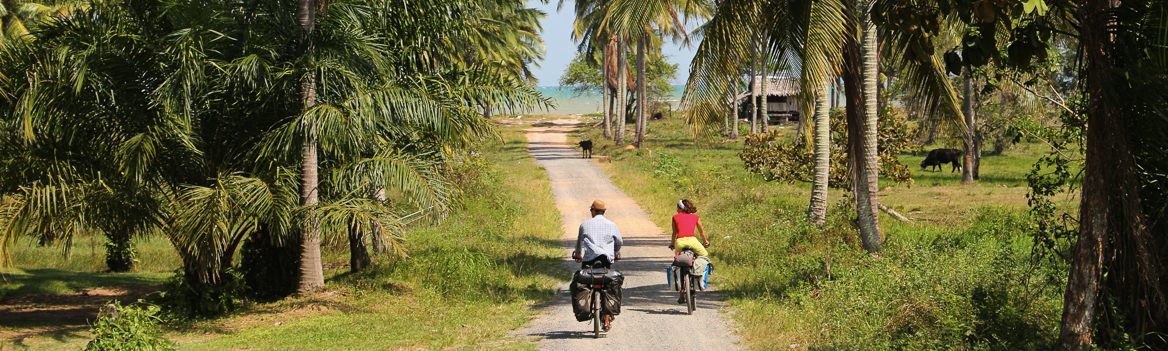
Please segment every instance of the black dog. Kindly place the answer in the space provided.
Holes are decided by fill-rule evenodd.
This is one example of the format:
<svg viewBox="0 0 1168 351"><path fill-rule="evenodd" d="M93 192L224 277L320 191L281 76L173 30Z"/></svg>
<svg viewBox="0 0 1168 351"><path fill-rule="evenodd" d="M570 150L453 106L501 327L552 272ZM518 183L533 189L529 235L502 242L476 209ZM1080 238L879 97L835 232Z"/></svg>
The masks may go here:
<svg viewBox="0 0 1168 351"><path fill-rule="evenodd" d="M582 149L582 158L591 158L592 152L593 142L590 140L579 141L579 145Z"/></svg>
<svg viewBox="0 0 1168 351"><path fill-rule="evenodd" d="M932 166L934 171L940 166L951 162L953 166L951 173L962 168L960 164L962 151L955 149L935 149L930 151L926 159L920 162L920 170L924 171L927 166Z"/></svg>

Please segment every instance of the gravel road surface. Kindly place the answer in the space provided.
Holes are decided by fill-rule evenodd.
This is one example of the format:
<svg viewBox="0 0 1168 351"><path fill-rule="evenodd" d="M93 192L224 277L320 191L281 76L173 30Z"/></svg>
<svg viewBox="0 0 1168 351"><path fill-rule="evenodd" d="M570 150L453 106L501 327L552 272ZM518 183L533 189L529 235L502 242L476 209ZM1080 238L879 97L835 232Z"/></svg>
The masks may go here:
<svg viewBox="0 0 1168 351"><path fill-rule="evenodd" d="M697 294L697 309L692 316L685 313L685 306L677 303L678 293L668 290L664 270L672 260L672 251L667 248L669 234L651 222L635 201L615 187L593 162L598 159L581 159L579 147L566 145L567 135L575 129L578 120L556 120L545 126L528 129L529 151L546 170L562 217L564 256L568 257L575 244L579 224L589 217L588 209L593 200L600 199L606 202L608 218L616 223L621 230L625 245L622 249L622 259L614 268L625 274L623 313L613 321L613 329L594 340L590 322L577 322L572 313L567 282L561 283L554 301L528 327L516 332L537 340L539 348L545 350L736 350L741 349L725 315L719 311L722 306L717 291L709 290ZM566 257L563 267L571 271L579 270L579 265ZM652 206L675 206L671 202Z"/></svg>

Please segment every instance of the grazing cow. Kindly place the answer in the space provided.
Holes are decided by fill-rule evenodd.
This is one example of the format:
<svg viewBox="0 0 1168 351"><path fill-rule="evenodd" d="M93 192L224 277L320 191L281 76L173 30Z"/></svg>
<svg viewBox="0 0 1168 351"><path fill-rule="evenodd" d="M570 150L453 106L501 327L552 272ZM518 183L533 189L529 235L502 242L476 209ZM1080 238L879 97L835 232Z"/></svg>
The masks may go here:
<svg viewBox="0 0 1168 351"><path fill-rule="evenodd" d="M932 166L934 171L936 171L937 167L951 162L953 166L951 173L961 168L961 157L962 151L955 149L935 149L930 151L926 159L920 162L920 170L924 171L926 167Z"/></svg>
<svg viewBox="0 0 1168 351"><path fill-rule="evenodd" d="M594 143L590 140L579 141L579 145L582 149L582 158L591 158L593 144Z"/></svg>

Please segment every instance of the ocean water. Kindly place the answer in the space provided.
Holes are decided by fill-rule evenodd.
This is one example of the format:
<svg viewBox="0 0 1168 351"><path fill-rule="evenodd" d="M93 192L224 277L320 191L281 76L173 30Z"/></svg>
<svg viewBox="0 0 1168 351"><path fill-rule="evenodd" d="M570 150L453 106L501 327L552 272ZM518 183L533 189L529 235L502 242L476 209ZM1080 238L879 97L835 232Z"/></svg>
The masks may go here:
<svg viewBox="0 0 1168 351"><path fill-rule="evenodd" d="M519 113L530 114L578 114L601 113L602 108L601 95L599 91L589 94L578 94L570 88L566 87L552 86L541 86L536 89L543 95L552 99L555 107L548 111L541 110L535 111L519 111ZM669 102L676 108L683 92L684 86L680 85L673 86L674 92L665 98Z"/></svg>

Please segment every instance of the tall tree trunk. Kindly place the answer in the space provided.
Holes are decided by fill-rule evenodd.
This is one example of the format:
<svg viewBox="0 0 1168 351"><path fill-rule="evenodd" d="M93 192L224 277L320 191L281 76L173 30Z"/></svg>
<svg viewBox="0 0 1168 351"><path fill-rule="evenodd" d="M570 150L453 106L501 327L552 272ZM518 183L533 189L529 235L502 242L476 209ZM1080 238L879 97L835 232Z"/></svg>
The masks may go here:
<svg viewBox="0 0 1168 351"><path fill-rule="evenodd" d="M824 223L826 215L830 169L830 137L829 96L830 84L824 83L822 89L817 95L817 104L815 110L815 170L807 221L821 227Z"/></svg>
<svg viewBox="0 0 1168 351"><path fill-rule="evenodd" d="M740 121L739 112L739 100L737 99L739 88L737 79L734 84L735 89L734 92L733 113L732 117L733 123L731 130L730 138L735 140L739 138L739 119Z"/></svg>
<svg viewBox="0 0 1168 351"><path fill-rule="evenodd" d="M636 118L635 147L642 148L647 118L646 90L646 54L648 35L642 35L639 39L637 45L637 72L636 94L637 103Z"/></svg>
<svg viewBox="0 0 1168 351"><path fill-rule="evenodd" d="M611 140L613 136L610 102L610 98L613 94L610 83L610 72L609 68L610 62L609 56L611 53L611 45L606 44L603 49L602 56L602 82L601 86L603 110L604 138Z"/></svg>
<svg viewBox="0 0 1168 351"><path fill-rule="evenodd" d="M107 240L106 247L107 252L106 257L106 264L110 272L118 273L131 271L134 267L134 263L136 258L133 248L133 230L129 228L116 228L119 230L106 230L106 236Z"/></svg>
<svg viewBox="0 0 1168 351"><path fill-rule="evenodd" d="M628 89L627 82L628 77L627 52L625 40L622 35L618 40L618 46L617 55L618 65L617 69L618 73L618 82L619 116L613 116L616 120L616 127L614 131L615 141L617 145L624 145L625 123L627 116L628 101L627 100Z"/></svg>
<svg viewBox="0 0 1168 351"><path fill-rule="evenodd" d="M729 136L730 130L730 113L728 112L724 115L723 122L723 128L722 135L724 138Z"/></svg>
<svg viewBox="0 0 1168 351"><path fill-rule="evenodd" d="M357 228L350 228L349 233L350 255L350 272L355 273L360 272L369 266L372 262L367 246L368 233Z"/></svg>
<svg viewBox="0 0 1168 351"><path fill-rule="evenodd" d="M975 128L972 103L973 99L971 79L972 72L967 71L963 81L963 96L962 111L967 128L965 132L963 143L964 149L963 162L962 184L974 183L973 173L974 155L974 136Z"/></svg>
<svg viewBox="0 0 1168 351"><path fill-rule="evenodd" d="M322 287L324 283L320 246L321 242L319 224L315 211L309 210L303 231L303 240L300 266L301 272L298 293L309 294ZM317 147L315 137L315 126L310 126L310 130L303 139L302 154L301 205L311 209L318 204L318 194L317 189L319 184ZM298 18L300 42L303 47L303 55L310 56L313 52L311 36L314 29L316 4L313 0L298 0ZM301 81L301 98L305 112L315 105L315 70L309 67Z"/></svg>
<svg viewBox="0 0 1168 351"><path fill-rule="evenodd" d="M862 64L863 96L863 116L858 126L858 134L857 153L854 159L856 164L855 189L857 204L857 220L863 245L869 253L880 253L882 241L879 230L878 201L878 170L877 137L878 108L877 104L878 52L878 43L876 27L868 13L868 9L874 4L875 0L866 0L863 21L863 47L861 60Z"/></svg>
<svg viewBox="0 0 1168 351"><path fill-rule="evenodd" d="M754 134L758 132L758 103L760 83L758 79L759 65L759 56L757 51L754 56L754 60L752 64L750 89L751 87L751 108L750 133Z"/></svg>
<svg viewBox="0 0 1168 351"><path fill-rule="evenodd" d="M769 97L768 93L769 79L769 50L766 50L768 39L765 33L763 36L763 52L761 56L760 69L761 82L760 89L761 101L759 105L760 125L760 133L769 133Z"/></svg>
<svg viewBox="0 0 1168 351"><path fill-rule="evenodd" d="M382 236L380 225L374 224L374 231L369 236L371 243L371 247L374 254L381 254L386 253L388 248L383 245L384 239ZM373 199L379 203L384 204L386 200L385 191L384 187L378 187L373 193Z"/></svg>
<svg viewBox="0 0 1168 351"><path fill-rule="evenodd" d="M832 87L831 96L831 101L830 105L833 109L838 107L839 89L840 83L839 85L838 79L833 79L831 87Z"/></svg>
<svg viewBox="0 0 1168 351"><path fill-rule="evenodd" d="M1118 1L1100 0L1079 0L1080 39L1084 52L1084 80L1088 100L1085 166L1081 194L1079 232L1071 260L1058 342L1062 350L1091 350L1092 344L1105 345L1108 333L1099 333L1100 340L1093 340L1093 330L1103 330L1096 322L1105 323L1106 329L1118 329L1126 334L1142 336L1144 330L1157 331L1162 325L1165 304L1158 279L1162 272L1153 249L1139 194L1140 185L1129 143L1123 114L1113 94L1118 77L1114 76L1113 38L1108 21L1110 9L1118 6ZM1097 316L1097 307L1111 300L1116 313L1126 314L1129 325L1114 325L1115 320L1107 315ZM1101 298L1105 290L1107 298ZM1144 323L1132 323L1136 319Z"/></svg>

